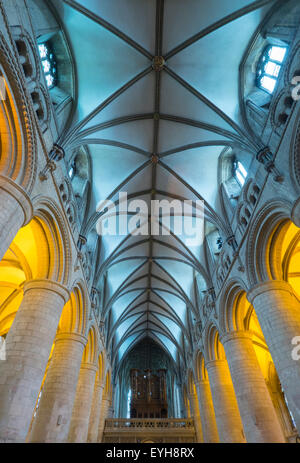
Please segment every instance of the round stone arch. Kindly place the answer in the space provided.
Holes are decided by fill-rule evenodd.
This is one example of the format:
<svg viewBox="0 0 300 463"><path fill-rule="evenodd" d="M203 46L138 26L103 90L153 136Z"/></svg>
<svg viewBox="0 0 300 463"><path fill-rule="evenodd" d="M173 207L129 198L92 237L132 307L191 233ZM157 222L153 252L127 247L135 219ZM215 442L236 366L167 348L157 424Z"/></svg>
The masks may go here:
<svg viewBox="0 0 300 463"><path fill-rule="evenodd" d="M39 201L34 209L33 216L28 224L20 228L10 245L7 251L14 254L14 258L18 260L20 267L24 273L24 282L27 281L41 279L50 280L68 287L69 267L71 259L69 236L64 228L64 222L60 212L56 205L48 199Z"/></svg>
<svg viewBox="0 0 300 463"><path fill-rule="evenodd" d="M246 252L246 263L247 279L251 288L257 284L266 281L274 279L282 279L282 273L280 267L280 262L273 253L271 260L272 248L272 240L274 243L275 234L279 232L279 228L284 226L287 221L291 220L290 215L292 208L292 204L285 200L278 199L269 203L259 211L249 229Z"/></svg>
<svg viewBox="0 0 300 463"><path fill-rule="evenodd" d="M98 356L99 352L99 346L97 333L97 329L95 323L89 327L89 328L87 336L87 340L88 340L83 353L82 362L97 365Z"/></svg>
<svg viewBox="0 0 300 463"><path fill-rule="evenodd" d="M230 279L227 283L220 296L218 301L219 313L219 320L220 332L223 334L234 331L245 330L244 322L245 310L242 310L241 303L244 307L246 303L249 304L246 300L241 300L246 298L247 288L244 282L240 279Z"/></svg>
<svg viewBox="0 0 300 463"><path fill-rule="evenodd" d="M70 292L70 297L69 301L65 304L59 324L58 333L63 332L67 332L80 334L84 335L86 331L87 320L88 312L88 300L86 290L84 289L85 285L83 281L79 280L74 283L71 291Z"/></svg>
<svg viewBox="0 0 300 463"><path fill-rule="evenodd" d="M99 375L99 377L100 381L104 384L106 372L107 364L105 352L106 351L102 350L99 355L99 368L101 364L101 375ZM101 358L101 363L100 361ZM99 371L100 373L100 370Z"/></svg>
<svg viewBox="0 0 300 463"><path fill-rule="evenodd" d="M205 365L205 360L204 355L202 351L198 350L195 357L195 378L196 382L205 381L209 380L208 379L207 371Z"/></svg>
<svg viewBox="0 0 300 463"><path fill-rule="evenodd" d="M3 34L0 33L0 69L1 87L6 86L2 90L4 94L0 101L0 115L1 139L2 154L0 162L0 174L12 180L18 185L24 189L28 195L32 192L36 178L37 168L36 136L33 126L34 116L30 105L24 90L26 83L13 54L4 38Z"/></svg>
<svg viewBox="0 0 300 463"><path fill-rule="evenodd" d="M225 352L220 340L220 331L215 323L211 322L207 327L204 332L203 338L204 344L204 355L206 363L215 360L225 360Z"/></svg>
<svg viewBox="0 0 300 463"><path fill-rule="evenodd" d="M99 381L99 382L103 384L105 376L104 377L105 369L105 361L104 352L102 351L99 353L97 367L98 365L97 378Z"/></svg>
<svg viewBox="0 0 300 463"><path fill-rule="evenodd" d="M34 215L34 219L44 223L44 231L48 241L49 247L49 258L46 278L51 279L68 287L71 286L70 282L72 263L71 238L66 220L57 204L49 198L38 196L33 199Z"/></svg>

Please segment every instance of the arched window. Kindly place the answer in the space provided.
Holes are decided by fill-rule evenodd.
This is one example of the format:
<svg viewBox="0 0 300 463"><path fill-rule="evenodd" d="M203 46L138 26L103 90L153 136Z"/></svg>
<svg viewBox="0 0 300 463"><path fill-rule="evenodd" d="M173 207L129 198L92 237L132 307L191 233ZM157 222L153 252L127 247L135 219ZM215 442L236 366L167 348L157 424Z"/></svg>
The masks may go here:
<svg viewBox="0 0 300 463"><path fill-rule="evenodd" d="M235 177L240 185L241 185L241 188L244 185L246 177L247 177L247 172L241 162L236 160L235 162L234 160L234 173Z"/></svg>
<svg viewBox="0 0 300 463"><path fill-rule="evenodd" d="M74 159L73 161L69 168L68 174L70 179L72 180L74 177L76 173L76 163Z"/></svg>
<svg viewBox="0 0 300 463"><path fill-rule="evenodd" d="M56 86L57 82L57 75L56 62L55 57L48 42L45 42L38 45L39 52L46 81L48 88L50 89Z"/></svg>
<svg viewBox="0 0 300 463"><path fill-rule="evenodd" d="M264 51L259 62L257 70L257 86L263 90L271 94L273 93L275 88L284 59L287 51L287 47L271 45L269 45Z"/></svg>

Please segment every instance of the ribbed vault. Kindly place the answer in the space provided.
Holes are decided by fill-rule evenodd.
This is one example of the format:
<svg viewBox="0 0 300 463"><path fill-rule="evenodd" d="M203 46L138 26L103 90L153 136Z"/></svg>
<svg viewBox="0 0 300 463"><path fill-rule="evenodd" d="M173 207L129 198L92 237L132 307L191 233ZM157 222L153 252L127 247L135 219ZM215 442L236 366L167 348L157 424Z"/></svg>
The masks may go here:
<svg viewBox="0 0 300 463"><path fill-rule="evenodd" d="M51 0L61 19L73 53L77 77L77 102L72 122L65 130L59 141L70 157L76 148L84 145L88 147L92 162L93 190L87 222L82 225L81 235L86 236L93 230L100 215L95 208L100 201L110 199L116 202L119 215L118 193L126 191L129 199L144 199L149 204L154 199L205 200L205 219L214 226L225 239L231 235L230 225L221 214L217 180L219 156L225 148L247 152L250 161L261 147L244 122L240 105L239 66L248 44L268 11L274 4L274 0L211 0L207 2L195 0L82 0ZM160 236L103 236L100 240L94 285L101 289L102 317L107 325L107 347L111 350L113 360L119 362L134 344L146 337L151 338L166 350L176 362L185 356L191 341L189 324L197 317L200 292L212 287L201 243L193 247L187 246L187 236L178 236L170 225L171 234Z"/></svg>

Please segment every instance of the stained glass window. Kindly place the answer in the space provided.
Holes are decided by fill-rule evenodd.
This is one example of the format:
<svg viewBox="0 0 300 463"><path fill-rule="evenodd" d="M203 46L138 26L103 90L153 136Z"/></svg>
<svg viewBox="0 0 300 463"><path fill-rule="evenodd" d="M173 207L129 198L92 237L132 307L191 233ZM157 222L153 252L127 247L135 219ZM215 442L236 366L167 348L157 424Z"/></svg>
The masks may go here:
<svg viewBox="0 0 300 463"><path fill-rule="evenodd" d="M54 55L49 44L47 43L43 43L38 45L39 52L46 81L47 85L49 89L53 88L57 83L57 72L55 56Z"/></svg>
<svg viewBox="0 0 300 463"><path fill-rule="evenodd" d="M287 47L276 46L270 45L265 50L260 60L257 71L257 86L271 94L273 93L276 85L283 62L287 51Z"/></svg>

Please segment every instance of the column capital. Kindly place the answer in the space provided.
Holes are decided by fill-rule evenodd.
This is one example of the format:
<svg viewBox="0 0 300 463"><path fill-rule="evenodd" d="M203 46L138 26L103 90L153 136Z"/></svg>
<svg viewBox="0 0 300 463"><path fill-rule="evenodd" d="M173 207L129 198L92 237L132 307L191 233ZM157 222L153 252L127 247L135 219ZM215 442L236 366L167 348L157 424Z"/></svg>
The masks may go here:
<svg viewBox="0 0 300 463"><path fill-rule="evenodd" d="M291 295L295 295L294 291L290 284L287 282L283 280L271 280L269 281L263 282L256 285L250 289L247 293L247 298L250 303L253 304L254 299L265 292L272 291L286 291L290 293Z"/></svg>
<svg viewBox="0 0 300 463"><path fill-rule="evenodd" d="M209 384L209 380L207 379L200 379L202 380L195 381L195 386L197 387L201 387L201 386Z"/></svg>
<svg viewBox="0 0 300 463"><path fill-rule="evenodd" d="M244 330L240 330L238 331L234 331L226 333L220 336L220 340L223 345L227 342L236 339L247 339L252 341L252 338L253 334L249 331Z"/></svg>
<svg viewBox="0 0 300 463"><path fill-rule="evenodd" d="M87 338L84 336L78 333L70 332L60 332L56 335L55 342L61 341L65 341L65 340L69 341L73 341L82 343L84 347L87 343Z"/></svg>
<svg viewBox="0 0 300 463"><path fill-rule="evenodd" d="M205 364L207 371L210 369L212 369L219 365L223 365L225 364L223 363L227 361L224 359L218 359L216 360L211 360L205 363Z"/></svg>
<svg viewBox="0 0 300 463"><path fill-rule="evenodd" d="M105 402L105 405L110 405L111 401L109 397L104 397L103 396L102 401Z"/></svg>
<svg viewBox="0 0 300 463"><path fill-rule="evenodd" d="M5 191L16 200L23 211L24 217L24 221L23 226L27 225L31 220L33 216L33 206L29 197L25 190L11 179L7 177L0 174L0 189Z"/></svg>
<svg viewBox="0 0 300 463"><path fill-rule="evenodd" d="M94 363L88 362L83 362L81 366L81 370L82 369L90 370L96 372L98 371L98 367Z"/></svg>
<svg viewBox="0 0 300 463"><path fill-rule="evenodd" d="M34 280L30 280L25 282L24 285L24 295L27 291L35 289L36 290L38 289L51 291L56 293L62 297L65 303L69 300L70 296L70 292L69 291L66 287L59 283L51 280L45 279L36 279Z"/></svg>
<svg viewBox="0 0 300 463"><path fill-rule="evenodd" d="M101 389L103 390L105 385L103 380L100 380L96 378L95 384L95 388L96 386L99 390Z"/></svg>

